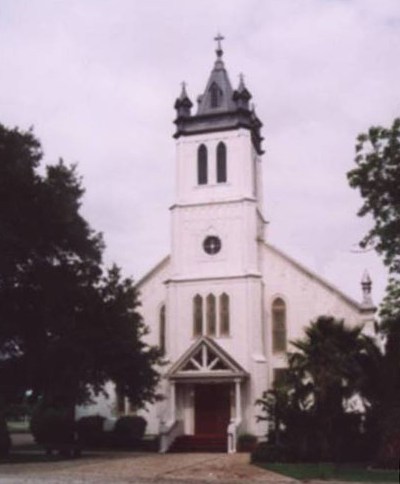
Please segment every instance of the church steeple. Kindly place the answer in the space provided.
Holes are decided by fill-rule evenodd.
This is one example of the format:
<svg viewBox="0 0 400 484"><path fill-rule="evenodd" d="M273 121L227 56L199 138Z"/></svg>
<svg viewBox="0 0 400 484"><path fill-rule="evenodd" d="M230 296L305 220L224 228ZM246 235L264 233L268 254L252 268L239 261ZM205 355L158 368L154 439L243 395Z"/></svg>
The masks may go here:
<svg viewBox="0 0 400 484"><path fill-rule="evenodd" d="M226 70L222 59L223 53L221 42L224 38L219 34L215 39L217 42L217 47L216 52L217 56L203 95L199 96L198 101L198 106L197 115L201 115L206 114L227 111L233 111L236 107L233 98L233 90Z"/></svg>
<svg viewBox="0 0 400 484"><path fill-rule="evenodd" d="M245 85L243 76L240 77L239 85L237 90L233 90L228 74L223 61L222 37L219 33L215 38L217 44L215 61L203 94L198 97L198 105L196 114L190 115L191 102L187 96L186 91L183 86L181 95L176 102L177 117L175 121L177 128L174 138L211 132L232 130L242 128L247 129L251 132L253 145L259 154L264 153L261 146L262 138L260 131L262 123L249 107L249 101L252 96Z"/></svg>

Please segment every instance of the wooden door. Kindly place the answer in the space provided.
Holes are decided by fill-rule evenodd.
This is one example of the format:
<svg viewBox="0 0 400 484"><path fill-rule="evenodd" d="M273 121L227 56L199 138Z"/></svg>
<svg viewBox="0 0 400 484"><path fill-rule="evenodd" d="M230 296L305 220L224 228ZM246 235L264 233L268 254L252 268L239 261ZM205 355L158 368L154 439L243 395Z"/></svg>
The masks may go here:
<svg viewBox="0 0 400 484"><path fill-rule="evenodd" d="M227 427L230 420L230 384L197 384L195 388L195 435L225 435L227 431Z"/></svg>

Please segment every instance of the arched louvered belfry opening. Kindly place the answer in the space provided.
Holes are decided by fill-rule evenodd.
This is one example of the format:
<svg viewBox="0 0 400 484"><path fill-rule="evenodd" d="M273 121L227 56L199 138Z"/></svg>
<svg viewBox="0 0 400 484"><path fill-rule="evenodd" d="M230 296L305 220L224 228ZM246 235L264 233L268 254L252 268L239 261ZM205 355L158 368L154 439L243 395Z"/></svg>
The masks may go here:
<svg viewBox="0 0 400 484"><path fill-rule="evenodd" d="M223 183L227 181L227 151L225 143L221 142L217 145L216 157L217 159L217 183Z"/></svg>
<svg viewBox="0 0 400 484"><path fill-rule="evenodd" d="M208 158L207 147L203 144L201 144L198 149L197 158L197 181L199 185L207 184L208 180Z"/></svg>
<svg viewBox="0 0 400 484"><path fill-rule="evenodd" d="M284 301L280 296L274 299L272 306L272 347L274 353L285 352L287 347L287 334L286 309L286 305Z"/></svg>

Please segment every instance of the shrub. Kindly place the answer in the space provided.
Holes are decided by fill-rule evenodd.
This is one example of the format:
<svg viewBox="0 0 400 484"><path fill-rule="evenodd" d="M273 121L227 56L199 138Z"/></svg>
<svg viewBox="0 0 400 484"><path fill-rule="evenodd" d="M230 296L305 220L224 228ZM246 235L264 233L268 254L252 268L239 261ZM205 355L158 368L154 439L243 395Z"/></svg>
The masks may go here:
<svg viewBox="0 0 400 484"><path fill-rule="evenodd" d="M137 447L140 443L144 435L147 422L143 417L137 416L123 416L118 419L113 432L113 436L114 444L121 447Z"/></svg>
<svg viewBox="0 0 400 484"><path fill-rule="evenodd" d="M105 441L104 433L103 429L103 425L105 418L99 415L93 415L80 418L76 424L76 428L79 440L83 445L91 446L95 447L104 445Z"/></svg>
<svg viewBox="0 0 400 484"><path fill-rule="evenodd" d="M31 421L31 431L37 443L42 445L51 444L72 444L75 440L75 424L72 413L71 411L63 408L50 407L39 405L33 413Z"/></svg>
<svg viewBox="0 0 400 484"><path fill-rule="evenodd" d="M10 450L11 444L11 442L6 422L4 419L0 418L0 457L5 456L7 456Z"/></svg>
<svg viewBox="0 0 400 484"><path fill-rule="evenodd" d="M380 450L377 457L376 464L378 467L392 469L397 469L399 464L400 446L400 432L395 430L391 433L385 436L383 440L383 444L380 448Z"/></svg>
<svg viewBox="0 0 400 484"><path fill-rule="evenodd" d="M276 444L272 444L267 442L260 442L256 447L251 454L251 462L288 462L288 458L287 451L284 447Z"/></svg>
<svg viewBox="0 0 400 484"><path fill-rule="evenodd" d="M245 433L238 436L238 451L241 452L252 452L255 448L257 444L257 437L254 435L250 433Z"/></svg>

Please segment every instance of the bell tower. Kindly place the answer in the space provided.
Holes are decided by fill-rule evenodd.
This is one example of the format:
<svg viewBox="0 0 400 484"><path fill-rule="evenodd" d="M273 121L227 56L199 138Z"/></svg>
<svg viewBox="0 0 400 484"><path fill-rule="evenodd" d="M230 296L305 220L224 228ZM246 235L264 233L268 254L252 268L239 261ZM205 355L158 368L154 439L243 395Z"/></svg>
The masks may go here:
<svg viewBox="0 0 400 484"><path fill-rule="evenodd" d="M176 116L175 122L176 156L176 201L172 208L172 277L233 276L259 273L257 241L264 239L264 226L261 173L262 138L260 132L262 124L250 103L251 95L241 74L237 90L233 89L223 61L222 36L218 35L215 62L204 91L197 99L197 112L192 114L193 105L183 82L181 94L175 102Z"/></svg>

